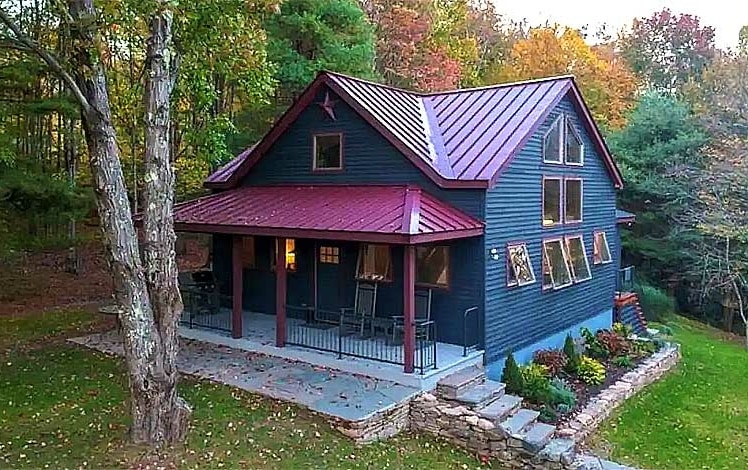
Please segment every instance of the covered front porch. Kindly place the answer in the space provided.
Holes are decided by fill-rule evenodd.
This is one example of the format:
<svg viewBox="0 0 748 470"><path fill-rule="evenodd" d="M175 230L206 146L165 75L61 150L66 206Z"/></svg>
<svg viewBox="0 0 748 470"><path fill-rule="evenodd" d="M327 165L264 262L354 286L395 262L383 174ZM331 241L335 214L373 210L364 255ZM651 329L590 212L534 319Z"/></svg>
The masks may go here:
<svg viewBox="0 0 748 470"><path fill-rule="evenodd" d="M333 187L277 188L245 188L215 195L178 206L174 220L178 230L213 234L212 271L186 279L182 286L185 310L181 325L194 336L196 331L212 330L212 340L229 337L254 345L298 352L298 348L310 349L336 359L353 358L400 367L401 371L423 375L474 358L482 343L480 297L462 287L472 268L453 261L463 259L462 252L476 252L482 224L416 189L403 187L376 187L376 195L369 189L358 202L352 192ZM387 218L361 203L373 200L384 203ZM222 212L227 204L242 217L238 218ZM343 210L356 213L354 220L340 215ZM237 204L244 200L253 202L237 211ZM311 220L309 213L324 214Z"/></svg>

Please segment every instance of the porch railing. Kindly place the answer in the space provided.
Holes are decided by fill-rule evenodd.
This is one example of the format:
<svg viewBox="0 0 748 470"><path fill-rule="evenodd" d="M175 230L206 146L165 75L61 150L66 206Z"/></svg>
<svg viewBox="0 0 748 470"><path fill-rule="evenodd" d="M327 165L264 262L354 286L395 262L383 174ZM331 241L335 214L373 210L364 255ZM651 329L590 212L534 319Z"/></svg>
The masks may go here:
<svg viewBox="0 0 748 470"><path fill-rule="evenodd" d="M463 313L463 320L462 324L463 332L463 357L466 357L470 352L479 350L480 344L480 324L479 309L477 306L466 309ZM475 327L472 330L473 335L470 335L471 330L467 327L472 324Z"/></svg>
<svg viewBox="0 0 748 470"><path fill-rule="evenodd" d="M405 364L402 334L396 327L396 323L392 319L378 318L363 318L353 315L349 309L343 309L337 312L318 309L308 306L293 306L287 305L286 342L288 344L337 354L339 358L346 356L373 360L379 362L401 365ZM436 368L437 343L436 338L436 324L432 321L418 324L416 328L416 344L414 362L415 370L422 374L429 369Z"/></svg>
<svg viewBox="0 0 748 470"><path fill-rule="evenodd" d="M184 306L184 310L180 319L180 324L192 328L201 328L225 332L231 332L232 327L230 305L231 307L231 297L222 295L212 290L191 289L182 288L181 293Z"/></svg>

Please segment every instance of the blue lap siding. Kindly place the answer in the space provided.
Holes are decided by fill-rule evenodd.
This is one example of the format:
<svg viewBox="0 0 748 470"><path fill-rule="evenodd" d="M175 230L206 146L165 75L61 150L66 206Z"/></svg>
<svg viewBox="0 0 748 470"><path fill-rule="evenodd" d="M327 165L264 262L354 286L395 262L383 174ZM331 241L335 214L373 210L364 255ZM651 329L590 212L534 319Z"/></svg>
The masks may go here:
<svg viewBox="0 0 748 470"><path fill-rule="evenodd" d="M558 105L499 177L497 185L486 193L486 231L485 238L487 252L496 247L500 255L498 260L486 259L485 331L486 361L491 362L501 357L509 350L517 350L612 308L619 251L615 212L615 189L604 164L583 127L571 102L566 97ZM581 234L590 264L592 279L557 290L542 291L542 239ZM547 228L542 228L542 180L543 176L583 177L583 223ZM544 164L542 156L543 136L561 112L570 116L584 143L584 167ZM509 242L523 242L527 244L536 280L534 284L518 287L507 287L507 266L506 249ZM596 229L606 231L614 263L593 266L593 233Z"/></svg>

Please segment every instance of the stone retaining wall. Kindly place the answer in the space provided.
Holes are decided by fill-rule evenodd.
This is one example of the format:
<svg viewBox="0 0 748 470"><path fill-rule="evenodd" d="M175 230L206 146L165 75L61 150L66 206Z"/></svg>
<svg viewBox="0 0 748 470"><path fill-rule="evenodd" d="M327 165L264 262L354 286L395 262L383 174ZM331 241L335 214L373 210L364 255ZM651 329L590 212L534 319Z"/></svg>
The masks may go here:
<svg viewBox="0 0 748 470"><path fill-rule="evenodd" d="M365 419L357 421L347 421L339 420L334 423L336 429L346 436L358 443L366 443L388 438L394 436L400 432L408 429L410 422L410 416L411 400L409 399L383 411L378 412L371 416Z"/></svg>
<svg viewBox="0 0 748 470"><path fill-rule="evenodd" d="M648 385L656 381L675 366L681 357L679 345L675 344L669 344L645 360L633 370L623 375L620 379L591 399L584 408L576 413L563 428L557 430L556 436L573 439L578 442L584 439L597 429L601 422L626 400L640 391Z"/></svg>

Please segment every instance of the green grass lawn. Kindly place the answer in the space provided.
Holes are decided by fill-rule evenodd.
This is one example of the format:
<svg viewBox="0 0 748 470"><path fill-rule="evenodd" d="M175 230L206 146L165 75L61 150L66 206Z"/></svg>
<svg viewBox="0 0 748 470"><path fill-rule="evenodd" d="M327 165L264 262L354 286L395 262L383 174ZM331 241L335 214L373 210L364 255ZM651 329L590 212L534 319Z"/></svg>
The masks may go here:
<svg viewBox="0 0 748 470"><path fill-rule="evenodd" d="M0 454L0 468L132 468L155 464L169 468L346 468L417 468L430 469L453 468L465 469L481 467L475 457L441 441L425 436L405 435L380 443L357 447L333 429L325 420L303 409L217 384L187 380L182 381L182 393L194 407L193 422L186 445L157 454L127 444L126 380L122 360L66 344L58 335L70 336L70 329L87 328L94 322L91 314L79 311L63 311L22 317L0 317Z"/></svg>
<svg viewBox="0 0 748 470"><path fill-rule="evenodd" d="M593 441L594 446L608 447L614 460L654 469L748 469L748 353L739 343L727 341L718 331L689 320L678 318L671 323L676 341L681 342L683 358L677 370L625 403L614 417L607 421Z"/></svg>

